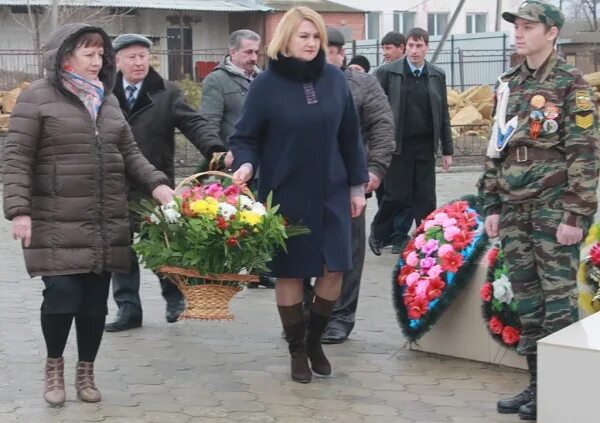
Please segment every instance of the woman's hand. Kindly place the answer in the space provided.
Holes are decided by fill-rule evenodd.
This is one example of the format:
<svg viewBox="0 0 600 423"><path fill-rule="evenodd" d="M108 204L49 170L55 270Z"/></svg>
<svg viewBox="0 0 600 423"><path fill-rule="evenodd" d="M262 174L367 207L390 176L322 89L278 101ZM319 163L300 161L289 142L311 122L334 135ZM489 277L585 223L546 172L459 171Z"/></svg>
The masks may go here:
<svg viewBox="0 0 600 423"><path fill-rule="evenodd" d="M364 208L366 204L366 200L363 194L359 196L351 196L351 217L354 218L359 216Z"/></svg>
<svg viewBox="0 0 600 423"><path fill-rule="evenodd" d="M168 186L163 184L158 186L152 191L152 195L154 199L155 199L163 205L168 203L172 200L175 193L173 189Z"/></svg>
<svg viewBox="0 0 600 423"><path fill-rule="evenodd" d="M16 217L12 219L12 231L13 239L17 240L21 239L24 247L29 247L31 240L31 217L27 215L22 215Z"/></svg>
<svg viewBox="0 0 600 423"><path fill-rule="evenodd" d="M237 171L233 173L232 177L234 182L238 185L242 185L249 181L253 174L253 169L251 163L243 163Z"/></svg>

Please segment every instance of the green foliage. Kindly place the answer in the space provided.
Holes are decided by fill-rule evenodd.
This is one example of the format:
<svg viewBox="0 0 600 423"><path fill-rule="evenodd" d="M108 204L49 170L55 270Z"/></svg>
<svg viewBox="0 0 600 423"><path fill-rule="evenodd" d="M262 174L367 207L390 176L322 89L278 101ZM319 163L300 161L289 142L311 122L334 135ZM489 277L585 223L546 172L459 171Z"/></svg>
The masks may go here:
<svg viewBox="0 0 600 423"><path fill-rule="evenodd" d="M195 110L198 110L200 105L202 94L202 90L200 85L190 79L189 75L186 74L183 80L177 81L176 83L186 99L186 103Z"/></svg>

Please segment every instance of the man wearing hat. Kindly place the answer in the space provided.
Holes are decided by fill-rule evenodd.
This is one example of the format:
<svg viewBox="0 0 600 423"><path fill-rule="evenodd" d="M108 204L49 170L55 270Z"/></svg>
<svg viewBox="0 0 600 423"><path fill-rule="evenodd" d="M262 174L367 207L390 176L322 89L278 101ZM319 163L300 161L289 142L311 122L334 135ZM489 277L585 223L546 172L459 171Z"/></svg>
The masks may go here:
<svg viewBox="0 0 600 423"><path fill-rule="evenodd" d="M372 193L379 186L387 171L394 147L394 126L392 112L382 88L372 75L346 68L344 72L358 113L362 136L366 147L369 175L369 182L366 188L366 194ZM322 343L341 343L345 341L354 327L361 279L365 255L365 210L360 215L352 220L352 253L353 269L344 274L341 293L322 337ZM327 57L328 63L343 69L345 56L344 51L345 40L343 35L338 29L327 27L328 42ZM310 281L305 281L306 290L310 290ZM310 292L305 297L311 299Z"/></svg>
<svg viewBox="0 0 600 423"><path fill-rule="evenodd" d="M139 148L146 158L158 169L162 171L170 178L172 187L174 183L174 132L177 127L201 152L206 157L211 157L214 152L227 151L218 137L207 130L208 121L201 116L185 103L184 97L176 85L163 79L149 64L151 41L140 34L122 34L113 41L118 71L114 93L118 99L123 113L130 125ZM130 272L126 274L117 273L113 274L113 296L118 305L117 320L106 325L105 330L111 332L121 331L142 326L142 307L139 293L140 283L139 263L134 254ZM159 277L163 296L167 302L166 311L167 322L175 322L184 307L182 295L173 283ZM129 201L138 201L143 197L140 191L132 184L129 194ZM137 222L132 219L132 232L137 231Z"/></svg>
<svg viewBox="0 0 600 423"><path fill-rule="evenodd" d="M511 398L500 400L497 405L499 413L518 413L523 420L535 420L537 408L537 341L575 322L578 318L576 276L579 260L579 246L597 208L596 190L599 166L598 157L597 116L594 94L578 70L559 57L554 46L565 17L555 6L537 1L525 1L515 13L503 13L503 19L514 24L516 52L525 58L524 62L500 76L496 91L497 100L494 129L488 148L483 184L485 196L486 230L490 237L500 236L522 327L516 352L526 356L530 377L529 386L521 393Z"/></svg>

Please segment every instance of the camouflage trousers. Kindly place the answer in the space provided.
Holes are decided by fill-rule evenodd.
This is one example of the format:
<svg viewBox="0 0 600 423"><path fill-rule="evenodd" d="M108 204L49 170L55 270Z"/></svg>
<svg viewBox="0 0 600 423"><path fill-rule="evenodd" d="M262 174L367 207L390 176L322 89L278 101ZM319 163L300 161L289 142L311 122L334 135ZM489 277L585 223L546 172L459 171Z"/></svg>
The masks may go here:
<svg viewBox="0 0 600 423"><path fill-rule="evenodd" d="M500 219L500 235L513 291L518 304L517 311L521 321L522 329L521 338L517 348L519 354L528 355L537 354L536 341L577 321L578 317L576 274L579 263L579 244L566 246L558 243L556 239L556 232L562 218L563 211L544 204L529 203L525 204L509 204L505 203L502 208Z"/></svg>

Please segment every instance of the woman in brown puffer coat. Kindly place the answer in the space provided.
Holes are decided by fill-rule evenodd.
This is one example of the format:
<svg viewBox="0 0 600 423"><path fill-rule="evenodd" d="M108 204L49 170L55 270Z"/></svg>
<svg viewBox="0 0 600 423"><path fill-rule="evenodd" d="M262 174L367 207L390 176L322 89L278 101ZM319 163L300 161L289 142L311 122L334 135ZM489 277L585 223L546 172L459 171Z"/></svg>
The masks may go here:
<svg viewBox="0 0 600 423"><path fill-rule="evenodd" d="M31 84L19 97L11 118L4 165L4 212L7 219L12 221L13 238L22 240L27 270L31 276L41 276L45 286L41 311L41 324L47 348L44 400L54 406L63 405L65 398L63 351L74 319L76 328L79 360L76 373L76 388L78 397L85 402L100 402L101 396L94 382L93 367L104 329L111 272L127 272L130 264L130 235L126 188L126 175L163 203L170 201L173 194L166 176L154 168L138 150L112 90L115 77L114 58L110 39L102 29L82 24L70 24L57 29L45 46L44 59L46 77Z"/></svg>

